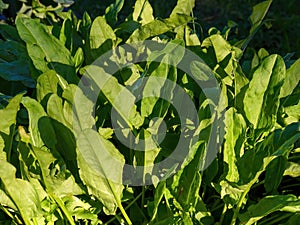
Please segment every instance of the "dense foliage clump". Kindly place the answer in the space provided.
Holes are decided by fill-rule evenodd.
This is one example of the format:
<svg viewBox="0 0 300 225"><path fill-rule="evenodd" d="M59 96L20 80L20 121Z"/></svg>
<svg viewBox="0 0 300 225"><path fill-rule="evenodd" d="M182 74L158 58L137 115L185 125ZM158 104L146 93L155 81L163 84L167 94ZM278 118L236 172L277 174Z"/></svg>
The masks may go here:
<svg viewBox="0 0 300 225"><path fill-rule="evenodd" d="M216 25L201 33L199 22L202 18L195 18L195 9L201 5L193 0L170 1L170 7L163 11L159 1L138 0L134 1L115 0L106 5L95 5L93 9L84 1L45 1L18 2L13 8L11 2L5 3L0 0L0 13L4 12L0 25L0 223L7 224L176 224L276 224L296 225L300 219L300 149L299 145L300 129L300 60L295 59L298 49L279 48L281 55L274 53L270 46L260 46L261 29L270 28L272 23L267 17L272 1L268 0L256 4L253 8L247 25L243 26L230 20L222 30ZM171 168L156 168L156 164L171 157L183 134L190 139L178 154L185 154L182 161ZM182 114L187 111L186 102L182 101L177 108L175 99L179 92L177 88L184 91L195 109L197 120L182 120ZM133 133L131 145L127 146L118 135L128 136ZM188 54L199 58L198 62L187 61ZM133 146L142 146L148 151L139 151ZM99 83L91 79L101 75ZM126 169L128 164L133 168L130 174ZM107 83L99 88L99 84L106 79ZM111 158L118 159L117 168ZM239 25L243 30L242 36L238 31ZM183 70L187 64L190 74ZM102 149L106 150L110 157L106 157ZM166 131L161 139L161 128ZM85 7L91 12L80 11ZM153 92L161 95L152 97Z"/></svg>

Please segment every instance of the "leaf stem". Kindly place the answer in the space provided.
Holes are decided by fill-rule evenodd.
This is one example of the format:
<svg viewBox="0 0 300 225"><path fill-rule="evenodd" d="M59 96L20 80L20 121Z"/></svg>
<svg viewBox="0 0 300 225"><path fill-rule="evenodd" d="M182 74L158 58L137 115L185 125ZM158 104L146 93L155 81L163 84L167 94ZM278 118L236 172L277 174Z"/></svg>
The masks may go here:
<svg viewBox="0 0 300 225"><path fill-rule="evenodd" d="M227 204L224 204L224 205L221 216L219 223L221 225L222 224L225 217L225 216L227 209Z"/></svg>
<svg viewBox="0 0 300 225"><path fill-rule="evenodd" d="M125 210L126 210L132 206L142 195L142 194L141 192L138 196L133 199L133 201L128 204L125 208ZM116 219L116 217L113 217L112 219L105 223L105 225L107 225Z"/></svg>
<svg viewBox="0 0 300 225"><path fill-rule="evenodd" d="M132 223L130 219L122 205L121 202L118 201L118 206L122 214L128 225L132 225Z"/></svg>
<svg viewBox="0 0 300 225"><path fill-rule="evenodd" d="M234 214L230 225L232 225L236 224L236 221L240 210L244 200L246 196L250 190L251 188L258 179L260 175L262 172L263 171L259 172L258 172L254 178L254 179L251 180L247 186L245 190L239 200L237 206L235 210L234 208Z"/></svg>
<svg viewBox="0 0 300 225"><path fill-rule="evenodd" d="M141 205L141 209L145 208L144 207L145 195L145 188L146 187L142 186L142 192Z"/></svg>
<svg viewBox="0 0 300 225"><path fill-rule="evenodd" d="M64 204L60 198L53 193L49 193L49 197L50 195L55 201L61 209L69 222L72 225L76 225L72 217L69 213L67 209L66 209Z"/></svg>
<svg viewBox="0 0 300 225"><path fill-rule="evenodd" d="M272 217L269 218L264 221L261 221L261 224L279 224L279 222L283 220L292 216L292 214L290 213L286 213L288 214L285 214L276 218Z"/></svg>
<svg viewBox="0 0 300 225"><path fill-rule="evenodd" d="M17 223L20 224L23 222L21 221L16 217L14 217L1 203L0 205L0 209L11 218L11 219L16 220Z"/></svg>

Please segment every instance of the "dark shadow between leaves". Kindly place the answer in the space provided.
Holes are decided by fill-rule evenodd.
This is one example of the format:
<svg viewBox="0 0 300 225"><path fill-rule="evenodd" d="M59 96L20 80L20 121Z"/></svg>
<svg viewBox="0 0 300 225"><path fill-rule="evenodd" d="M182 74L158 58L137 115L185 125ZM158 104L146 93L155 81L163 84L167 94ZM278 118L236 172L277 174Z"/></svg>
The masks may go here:
<svg viewBox="0 0 300 225"><path fill-rule="evenodd" d="M58 74L64 78L69 84L78 84L79 80L78 76L77 78L75 67L73 66L68 65L57 62L49 62L48 64L48 68L51 69L55 70Z"/></svg>
<svg viewBox="0 0 300 225"><path fill-rule="evenodd" d="M73 175L76 181L76 182L81 183L79 176L77 160L76 147L76 140L74 135L71 130L61 123L56 120L53 119L48 117L42 117L38 122L38 126L41 133L41 137L44 143L49 147L53 143L49 143L50 138L58 140L57 141L55 145L56 153L57 154L58 154L62 157L66 164L67 168ZM50 136L47 129L44 128L48 126L49 126L49 122L50 122L52 126L55 133L53 137ZM51 149L52 152L55 156L55 150Z"/></svg>

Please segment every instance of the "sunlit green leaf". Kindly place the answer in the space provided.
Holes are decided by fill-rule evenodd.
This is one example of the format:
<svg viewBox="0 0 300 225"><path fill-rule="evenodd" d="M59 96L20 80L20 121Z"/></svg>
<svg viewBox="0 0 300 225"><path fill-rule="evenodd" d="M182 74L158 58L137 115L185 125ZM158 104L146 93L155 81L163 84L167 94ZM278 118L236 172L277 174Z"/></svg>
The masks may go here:
<svg viewBox="0 0 300 225"><path fill-rule="evenodd" d="M279 99L280 87L282 86L283 80L285 76L285 67L283 59L277 55L271 55L263 60L262 64L254 71L253 77L245 94L244 101L244 108L247 118L253 125L255 129L267 130L273 127L276 120L276 116L279 105Z"/></svg>

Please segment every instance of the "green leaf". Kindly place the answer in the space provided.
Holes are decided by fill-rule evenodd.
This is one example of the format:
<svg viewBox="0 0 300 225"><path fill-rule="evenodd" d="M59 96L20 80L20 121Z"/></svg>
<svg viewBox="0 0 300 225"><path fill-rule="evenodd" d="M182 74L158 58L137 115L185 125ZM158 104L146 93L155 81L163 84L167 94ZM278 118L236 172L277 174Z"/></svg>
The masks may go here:
<svg viewBox="0 0 300 225"><path fill-rule="evenodd" d="M16 28L13 26L7 25L9 24L0 24L0 33L2 37L6 40L16 41L17 42L21 42L22 40L20 38Z"/></svg>
<svg viewBox="0 0 300 225"><path fill-rule="evenodd" d="M105 18L108 23L112 26L113 26L117 23L118 19L118 14L121 10L124 4L124 0L116 0L115 2L110 5L110 6L106 8L105 13Z"/></svg>
<svg viewBox="0 0 300 225"><path fill-rule="evenodd" d="M147 174L152 174L152 170L155 164L155 160L160 150L158 143L155 141L154 134L152 133L148 130L142 129L138 135L137 136L137 141L134 142L136 142L138 146L138 150L134 154L134 163L136 166L140 166L139 170L137 170L136 175L136 177L141 178L142 176L143 180L141 181L137 180L137 182L140 182L145 183Z"/></svg>
<svg viewBox="0 0 300 225"><path fill-rule="evenodd" d="M30 71L30 63L26 49L24 45L18 42L14 41L6 41L4 42L0 40L0 77L6 80L11 81L20 81L26 86L32 88L36 86L31 76Z"/></svg>
<svg viewBox="0 0 300 225"><path fill-rule="evenodd" d="M0 121L0 151L4 150L7 154L7 158L9 162L11 158L11 153L13 146L13 140L15 132L17 121L17 112L19 111L22 98L24 94L20 94L18 95L17 95L9 101L9 104L4 109L0 109L0 118L2 118Z"/></svg>
<svg viewBox="0 0 300 225"><path fill-rule="evenodd" d="M173 40L168 43L163 50L151 52L147 60L148 60L147 74L150 74L147 81L143 87L143 98L141 101L141 115L145 117L149 116L151 114L152 117L164 117L167 111L171 101L173 97L173 92L176 84L177 76L177 70L176 65L178 65L182 59L185 53L183 46L183 42L179 40ZM164 100L160 99L162 96Z"/></svg>
<svg viewBox="0 0 300 225"><path fill-rule="evenodd" d="M48 117L43 108L37 101L29 97L24 97L22 100L22 104L24 105L28 112L29 116L29 129L31 142L33 146L40 148L44 146L45 145L50 148L55 148L56 142L57 144L56 136L49 117Z"/></svg>
<svg viewBox="0 0 300 225"><path fill-rule="evenodd" d="M255 129L263 130L266 131L272 128L275 124L277 111L279 106L279 94L285 75L285 65L283 60L280 56L276 55L271 55L264 59L259 67L255 71L252 79L249 84L249 87L246 91L244 99L244 109L246 116L250 123L252 123Z"/></svg>
<svg viewBox="0 0 300 225"><path fill-rule="evenodd" d="M190 16L184 15L177 15L173 17L161 20L157 19L154 20L146 24L135 30L126 42L128 43L132 43L145 40L151 37L157 36L172 30L179 26L184 25L189 22L192 18Z"/></svg>
<svg viewBox="0 0 300 225"><path fill-rule="evenodd" d="M248 208L246 213L240 215L239 217L241 221L242 222L247 225L253 224L254 223L258 221L262 218L268 215L273 212L280 211L299 213L300 211L300 199L293 195L275 195L273 196L267 196L259 201L256 205L252 205Z"/></svg>
<svg viewBox="0 0 300 225"><path fill-rule="evenodd" d="M16 206L12 200L1 188L0 191L0 199L1 205L6 206L16 211L18 210Z"/></svg>
<svg viewBox="0 0 300 225"><path fill-rule="evenodd" d="M257 175L264 171L267 165L276 157L289 154L289 153L293 148L294 143L299 139L300 135L299 131L300 127L299 123L295 123L290 125L289 125L282 130L278 129L273 132L266 137L263 141L257 143L254 149L246 151L244 155L239 159L237 163L239 171L240 177L240 183L243 184L250 182L250 180L258 178Z"/></svg>
<svg viewBox="0 0 300 225"><path fill-rule="evenodd" d="M223 60L230 54L232 50L232 46L220 35L218 35L220 34L210 35L209 40L210 40L215 52L217 61L219 63Z"/></svg>
<svg viewBox="0 0 300 225"><path fill-rule="evenodd" d="M239 176L237 167L236 162L239 157L244 154L243 147L245 140L246 123L242 115L238 113L235 108L231 108L225 112L225 139L223 155L225 164L226 162L228 167L228 172L226 176L226 179L231 182L236 182L239 180Z"/></svg>
<svg viewBox="0 0 300 225"><path fill-rule="evenodd" d="M132 19L142 24L143 25L149 23L154 20L153 14L153 10L151 6L151 5L148 0L137 0L135 3L134 7L134 11L132 15Z"/></svg>
<svg viewBox="0 0 300 225"><path fill-rule="evenodd" d="M156 217L158 212L158 207L163 198L165 189L166 187L166 183L165 181L161 181L158 185L155 190L154 198L154 202L152 203L154 203L153 207L152 216L150 223L155 220Z"/></svg>
<svg viewBox="0 0 300 225"><path fill-rule="evenodd" d="M99 16L93 22L91 26L89 41L90 40L89 45L90 43L90 45L92 60L94 60L106 52L112 49L115 44L117 40L117 38L113 30L103 17Z"/></svg>
<svg viewBox="0 0 300 225"><path fill-rule="evenodd" d="M161 64L153 62L150 64L149 69L150 76L145 85L143 89L143 94L144 98L141 101L141 115L145 117L149 116L153 111L156 105L156 109L154 112L155 116L163 117L167 110L170 104L166 104L159 98L162 96L161 92L168 93L167 97L164 93L164 96L169 98L171 101L173 93L174 84L169 82L167 83L164 81L167 80L176 81L177 73L176 67L174 70L169 64L170 57L167 55L163 57ZM150 79L153 77L157 77L160 79ZM164 99L167 100L169 99Z"/></svg>
<svg viewBox="0 0 300 225"><path fill-rule="evenodd" d="M56 94L51 94L47 103L47 112L49 116L50 117L54 119L62 124L66 125L63 113L63 102L62 98L61 98Z"/></svg>
<svg viewBox="0 0 300 225"><path fill-rule="evenodd" d="M286 223L282 223L281 225L294 225L298 223L299 220L300 222L300 214L299 213L295 213L297 214L292 215Z"/></svg>
<svg viewBox="0 0 300 225"><path fill-rule="evenodd" d="M116 111L123 121L122 126L129 127L132 131L134 127L140 127L143 123L143 119L137 111L135 103L135 96L125 87L119 84L116 78L107 73L101 68L97 66L91 65L86 67L86 75L90 77L93 83L92 86L96 86L101 89L101 91L109 102L113 106L115 111ZM77 103L74 107L79 107L77 111L81 110L78 115L80 115L86 111L92 108L82 108L82 103L78 103L83 101L78 101L77 94L75 99ZM87 127L82 123L82 128L90 128L92 127ZM101 79L96 78L101 74ZM80 93L79 97L83 95ZM90 102L92 100L87 100Z"/></svg>
<svg viewBox="0 0 300 225"><path fill-rule="evenodd" d="M86 45L89 41L89 36L90 30L92 23L92 21L88 13L86 12L85 11L82 17L82 22L80 24L79 31L81 32L84 39L86 43L85 43Z"/></svg>
<svg viewBox="0 0 300 225"><path fill-rule="evenodd" d="M266 14L272 2L272 0L268 0L263 2L262 2L258 4L253 7L253 11L250 17L250 21L252 26L250 32L251 33L253 33L259 26L262 22L262 21Z"/></svg>
<svg viewBox="0 0 300 225"><path fill-rule="evenodd" d="M32 225L34 224L33 220L40 216L41 216L42 212L37 192L29 182L15 177L16 169L9 163L3 160L0 160L1 167L0 168L0 177L1 181L5 188L7 195L12 201L16 206L23 220L26 225ZM27 196L25 201L24 196Z"/></svg>
<svg viewBox="0 0 300 225"><path fill-rule="evenodd" d="M56 93L57 93L58 89L59 79L54 70L50 70L40 75L37 80L37 84L36 88L37 92L37 100L40 102L44 101L48 101L49 95Z"/></svg>
<svg viewBox="0 0 300 225"><path fill-rule="evenodd" d="M299 177L300 175L300 165L299 163L289 162L287 163L287 167L284 172L283 176Z"/></svg>
<svg viewBox="0 0 300 225"><path fill-rule="evenodd" d="M249 18L250 19L251 27L248 37L240 42L236 43L238 44L236 45L244 50L248 45L253 38L254 36L261 26L266 15L271 5L272 1L273 0L269 0L259 3L253 7L253 9L252 13Z"/></svg>
<svg viewBox="0 0 300 225"><path fill-rule="evenodd" d="M65 47L71 51L72 51L72 31L73 33L72 27L72 23L70 19L67 19L63 21L63 22L59 36L59 40L63 43Z"/></svg>
<svg viewBox="0 0 300 225"><path fill-rule="evenodd" d="M202 201L201 197L198 194L200 189L201 179L199 169L201 162L203 159L203 153L205 149L205 144L201 143L199 147L194 149L197 150L191 162L171 178L173 182L167 185L167 187L180 205L180 206L185 212L189 212L191 210L196 207L197 203Z"/></svg>
<svg viewBox="0 0 300 225"><path fill-rule="evenodd" d="M276 194L279 186L283 177L284 172L286 167L287 160L285 157L281 156L276 158L267 166L266 171L264 185L265 188L267 193Z"/></svg>
<svg viewBox="0 0 300 225"><path fill-rule="evenodd" d="M219 184L215 185L214 185L217 191L220 193L221 197L226 204L230 207L236 206L244 193L245 193L245 186L240 186L235 183L231 183L225 180L222 180ZM246 199L244 199L243 202L244 204L246 201Z"/></svg>
<svg viewBox="0 0 300 225"><path fill-rule="evenodd" d="M75 196L67 196L63 198L63 200L68 211L72 213L72 214L75 218L75 220L90 220L93 222L90 224L101 224L101 222L98 218L96 211L95 213L95 208L87 202L86 202Z"/></svg>
<svg viewBox="0 0 300 225"><path fill-rule="evenodd" d="M84 61L84 53L81 47L79 47L76 51L74 58L75 65L77 72L79 69L82 65Z"/></svg>
<svg viewBox="0 0 300 225"><path fill-rule="evenodd" d="M121 203L121 197L123 188L122 181L122 174L125 161L123 156L114 146L111 142L105 139L92 129L85 129L79 136L77 140L78 148L80 152L78 155L78 161L80 169L80 175L86 186L88 187L89 193L93 195L101 201L105 208L105 214L115 214L117 208Z"/></svg>
<svg viewBox="0 0 300 225"><path fill-rule="evenodd" d="M55 70L55 71L70 83L77 83L78 79L76 76L74 62L70 52L66 48L61 42L52 35L49 34L45 27L40 24L37 20L31 19L23 15L19 15L16 20L16 26L21 37L26 43L28 53L33 62L34 66L41 72L45 72L51 69Z"/></svg>
<svg viewBox="0 0 300 225"><path fill-rule="evenodd" d="M1 15L3 10L8 8L9 6L9 4L5 4L2 0L0 0L0 14L1 12Z"/></svg>
<svg viewBox="0 0 300 225"><path fill-rule="evenodd" d="M193 9L195 5L195 0L178 0L177 3L177 4L173 10L172 11L170 17L173 17L179 14L188 15L188 16L191 15Z"/></svg>
<svg viewBox="0 0 300 225"><path fill-rule="evenodd" d="M33 147L34 154L37 159L39 164L42 171L42 177L44 184L46 188L49 193L53 193L60 198L69 195L79 195L84 193L76 182L74 178L70 172L66 169L64 165L55 165L58 159L51 153L45 150L40 149L35 147Z"/></svg>
<svg viewBox="0 0 300 225"><path fill-rule="evenodd" d="M283 98L288 96L292 94L293 90L296 88L299 83L300 79L299 73L298 73L300 69L300 59L298 59L286 72L285 79L284 77L284 82L281 88L280 94L280 98Z"/></svg>
<svg viewBox="0 0 300 225"><path fill-rule="evenodd" d="M76 154L76 142L75 137L72 131L72 128L66 120L64 115L63 100L57 94L52 94L49 98L47 105L47 111L48 115L52 118L51 123L55 132L57 141L56 148L61 154L64 158L67 164L68 168L74 175L78 173L77 169Z"/></svg>

